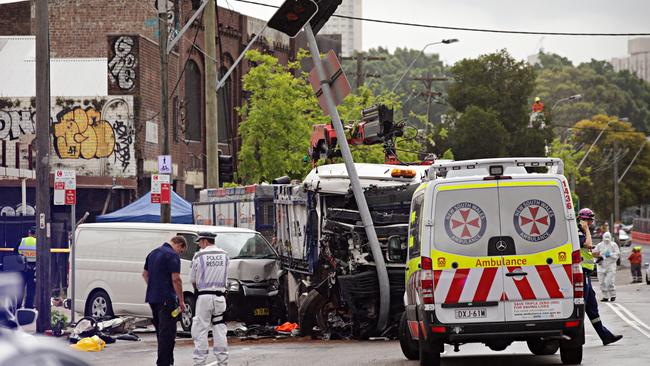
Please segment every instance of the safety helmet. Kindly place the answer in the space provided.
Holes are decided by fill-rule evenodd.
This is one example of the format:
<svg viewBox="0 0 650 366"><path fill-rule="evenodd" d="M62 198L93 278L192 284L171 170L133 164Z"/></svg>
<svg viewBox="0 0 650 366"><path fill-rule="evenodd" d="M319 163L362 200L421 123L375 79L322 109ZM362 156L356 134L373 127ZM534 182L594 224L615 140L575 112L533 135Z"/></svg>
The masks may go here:
<svg viewBox="0 0 650 366"><path fill-rule="evenodd" d="M535 97L535 102L539 102L541 100L540 97Z"/></svg>
<svg viewBox="0 0 650 366"><path fill-rule="evenodd" d="M595 215L591 209L587 208L584 208L579 211L578 216L579 219L590 220L594 220L595 216Z"/></svg>

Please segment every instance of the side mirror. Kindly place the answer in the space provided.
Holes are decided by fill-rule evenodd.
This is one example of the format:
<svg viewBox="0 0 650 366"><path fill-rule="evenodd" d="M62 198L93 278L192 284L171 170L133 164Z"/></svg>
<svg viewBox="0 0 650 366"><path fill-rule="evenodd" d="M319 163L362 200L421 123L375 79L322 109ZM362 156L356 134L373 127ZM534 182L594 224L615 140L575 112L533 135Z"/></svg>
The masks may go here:
<svg viewBox="0 0 650 366"><path fill-rule="evenodd" d="M399 236L395 235L389 237L387 243L387 260L391 262L398 262L403 263L406 259L406 245L404 245L402 238Z"/></svg>
<svg viewBox="0 0 650 366"><path fill-rule="evenodd" d="M29 325L35 322L37 318L38 314L38 311L34 309L18 309L16 312L16 317L19 325L22 326Z"/></svg>

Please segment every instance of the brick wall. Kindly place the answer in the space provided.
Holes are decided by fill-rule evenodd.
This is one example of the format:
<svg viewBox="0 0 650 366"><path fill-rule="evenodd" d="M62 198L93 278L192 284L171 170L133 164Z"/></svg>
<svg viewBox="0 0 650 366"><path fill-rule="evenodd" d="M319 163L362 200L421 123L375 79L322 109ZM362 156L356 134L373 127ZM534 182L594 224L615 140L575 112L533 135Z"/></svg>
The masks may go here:
<svg viewBox="0 0 650 366"><path fill-rule="evenodd" d="M31 24L30 20L31 16L31 9L30 7L31 1L23 1L20 2L4 4L0 4L0 35L31 35Z"/></svg>

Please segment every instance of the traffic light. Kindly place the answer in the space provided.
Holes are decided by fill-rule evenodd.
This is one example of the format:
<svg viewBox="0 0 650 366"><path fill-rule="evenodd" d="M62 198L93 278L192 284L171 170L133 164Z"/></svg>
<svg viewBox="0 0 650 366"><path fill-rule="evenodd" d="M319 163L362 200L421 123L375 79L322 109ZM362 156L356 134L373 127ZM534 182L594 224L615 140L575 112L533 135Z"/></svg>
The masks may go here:
<svg viewBox="0 0 650 366"><path fill-rule="evenodd" d="M314 17L310 21L311 28L315 36L319 31L325 24L333 14L342 2L342 0L316 0L318 7L318 11Z"/></svg>
<svg viewBox="0 0 650 366"><path fill-rule="evenodd" d="M318 7L313 0L286 0L268 22L268 26L286 34L290 37L295 37L301 30L314 16L318 12Z"/></svg>
<svg viewBox="0 0 650 366"><path fill-rule="evenodd" d="M225 155L219 154L219 180L220 186L227 182L234 182L234 168L233 159L232 155Z"/></svg>

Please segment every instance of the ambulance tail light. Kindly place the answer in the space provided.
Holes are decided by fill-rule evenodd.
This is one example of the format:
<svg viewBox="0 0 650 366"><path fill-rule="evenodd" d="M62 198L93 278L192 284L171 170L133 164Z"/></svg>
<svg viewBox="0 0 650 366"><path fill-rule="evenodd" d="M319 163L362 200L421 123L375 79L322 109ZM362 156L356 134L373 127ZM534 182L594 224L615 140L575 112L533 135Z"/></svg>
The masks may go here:
<svg viewBox="0 0 650 366"><path fill-rule="evenodd" d="M434 292L432 259L427 257L422 257L421 262L421 273L420 284L421 290L422 300L424 304L434 304Z"/></svg>
<svg viewBox="0 0 650 366"><path fill-rule="evenodd" d="M581 251L577 250L572 253L572 271L574 294L574 304L584 304L584 276L581 265L581 257L580 252Z"/></svg>

